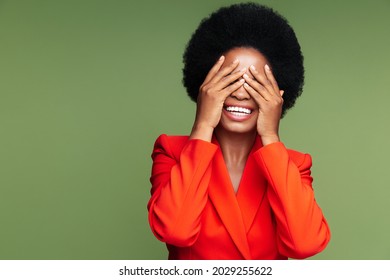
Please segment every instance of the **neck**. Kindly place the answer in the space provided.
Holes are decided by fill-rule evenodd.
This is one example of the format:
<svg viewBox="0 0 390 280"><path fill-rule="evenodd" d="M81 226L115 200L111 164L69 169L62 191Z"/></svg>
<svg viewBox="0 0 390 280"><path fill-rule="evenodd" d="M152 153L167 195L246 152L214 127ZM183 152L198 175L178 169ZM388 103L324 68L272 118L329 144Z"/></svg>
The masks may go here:
<svg viewBox="0 0 390 280"><path fill-rule="evenodd" d="M217 129L215 131L215 135L219 143L225 162L229 165L240 165L245 163L252 148L254 144L256 139L257 133L256 131L247 133L234 133L225 131L221 131Z"/></svg>

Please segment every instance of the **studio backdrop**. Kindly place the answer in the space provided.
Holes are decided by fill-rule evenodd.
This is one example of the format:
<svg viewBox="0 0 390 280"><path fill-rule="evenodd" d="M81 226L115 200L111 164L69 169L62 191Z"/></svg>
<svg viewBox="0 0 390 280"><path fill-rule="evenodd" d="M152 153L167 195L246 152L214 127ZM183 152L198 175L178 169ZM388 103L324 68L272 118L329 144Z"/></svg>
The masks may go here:
<svg viewBox="0 0 390 280"><path fill-rule="evenodd" d="M182 56L186 43L201 20L219 7L240 2L227 0L207 1L47 0L25 1L2 0L0 4L0 259L167 259L166 247L154 237L148 225L146 207L150 194L151 153L155 139L161 134L189 134L194 119L195 104L189 100L182 84ZM287 147L312 154L313 160L312 172L316 197L330 225L333 237L324 252L314 259L390 259L390 206L389 145L390 93L389 88L390 0L350 1L269 0L256 2L270 6L286 17L296 32L305 58L306 79L303 94L281 122L281 138Z"/></svg>

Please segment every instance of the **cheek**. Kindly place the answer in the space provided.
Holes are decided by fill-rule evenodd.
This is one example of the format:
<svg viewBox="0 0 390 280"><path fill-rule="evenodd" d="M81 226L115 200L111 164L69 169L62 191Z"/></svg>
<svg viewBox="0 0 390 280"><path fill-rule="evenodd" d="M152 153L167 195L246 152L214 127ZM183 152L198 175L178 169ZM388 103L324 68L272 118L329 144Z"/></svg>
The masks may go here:
<svg viewBox="0 0 390 280"><path fill-rule="evenodd" d="M255 110L252 114L251 120L255 123L257 122L258 116L259 115L258 110Z"/></svg>
<svg viewBox="0 0 390 280"><path fill-rule="evenodd" d="M253 110L251 116L252 116L251 119L257 119L259 112L258 107L256 104L256 109Z"/></svg>

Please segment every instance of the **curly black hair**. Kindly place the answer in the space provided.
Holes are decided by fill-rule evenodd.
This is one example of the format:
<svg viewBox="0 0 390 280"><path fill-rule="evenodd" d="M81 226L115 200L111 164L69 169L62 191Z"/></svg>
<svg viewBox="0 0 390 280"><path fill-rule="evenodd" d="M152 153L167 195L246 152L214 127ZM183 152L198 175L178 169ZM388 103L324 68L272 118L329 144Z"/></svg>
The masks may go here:
<svg viewBox="0 0 390 280"><path fill-rule="evenodd" d="M283 117L286 111L294 106L296 99L301 95L304 82L304 76L303 55L294 31L285 18L270 8L259 4L248 2L220 8L209 16L203 19L188 43L183 56L183 83L191 99L196 102L200 87L209 71L221 55L234 48L241 47L254 48L264 55L270 63L275 77L280 88L284 90L282 116Z"/></svg>

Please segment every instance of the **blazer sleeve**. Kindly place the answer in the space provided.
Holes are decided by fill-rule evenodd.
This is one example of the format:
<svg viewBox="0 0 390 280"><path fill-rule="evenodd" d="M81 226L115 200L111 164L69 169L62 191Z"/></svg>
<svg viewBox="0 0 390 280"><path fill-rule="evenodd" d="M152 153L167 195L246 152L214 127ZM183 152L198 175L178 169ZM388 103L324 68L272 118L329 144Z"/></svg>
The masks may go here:
<svg viewBox="0 0 390 280"><path fill-rule="evenodd" d="M256 160L266 175L269 184L267 192L267 195L276 220L277 236L278 248L281 254L287 257L299 259L307 258L321 252L326 246L330 239L330 231L327 223L320 208L316 202L312 185L311 169L312 161L310 155L296 152L297 156L293 160L282 142L277 142L263 147L254 153Z"/></svg>
<svg viewBox="0 0 390 280"><path fill-rule="evenodd" d="M149 223L154 234L158 239L169 244L182 247L187 246L191 246L196 240L200 231L200 218L207 201L208 193L208 186L211 174L211 161L217 149L217 145L201 140L188 140L177 157L173 151L178 149L177 144L169 142L170 138L165 135L161 135L156 141L152 155L153 163L152 168L152 172L150 180L152 185L151 193L151 197L148 204L149 218Z"/></svg>

